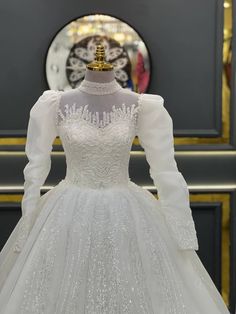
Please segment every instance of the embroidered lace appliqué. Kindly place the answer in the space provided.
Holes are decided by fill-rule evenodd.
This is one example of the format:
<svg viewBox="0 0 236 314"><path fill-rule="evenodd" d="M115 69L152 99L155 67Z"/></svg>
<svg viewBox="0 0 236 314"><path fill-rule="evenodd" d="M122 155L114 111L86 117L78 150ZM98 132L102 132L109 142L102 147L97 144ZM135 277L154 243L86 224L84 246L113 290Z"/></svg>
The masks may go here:
<svg viewBox="0 0 236 314"><path fill-rule="evenodd" d="M61 109L58 109L58 112L56 124L58 125L71 123L75 121L79 122L82 119L86 120L90 125L95 126L99 128L103 128L112 122L120 120L132 120L132 117L137 118L136 112L140 111L139 110L139 105L133 104L129 106L123 103L121 107L112 106L112 110L108 112L104 111L102 119L99 118L99 111L94 112L90 112L88 108L89 104L78 107L76 103L70 105L66 104L65 107L64 114Z"/></svg>
<svg viewBox="0 0 236 314"><path fill-rule="evenodd" d="M67 104L63 108L58 108L57 112L56 123L66 156L67 170L65 180L80 186L88 188L112 188L115 186L126 186L130 180L128 171L129 167L130 150L137 130L137 119L141 104L141 93L138 98L137 104L127 105L123 103L120 107L113 105L112 110L108 112L104 112L101 120L99 117L99 112L92 112L88 109L88 105L79 106L75 103L71 105Z"/></svg>

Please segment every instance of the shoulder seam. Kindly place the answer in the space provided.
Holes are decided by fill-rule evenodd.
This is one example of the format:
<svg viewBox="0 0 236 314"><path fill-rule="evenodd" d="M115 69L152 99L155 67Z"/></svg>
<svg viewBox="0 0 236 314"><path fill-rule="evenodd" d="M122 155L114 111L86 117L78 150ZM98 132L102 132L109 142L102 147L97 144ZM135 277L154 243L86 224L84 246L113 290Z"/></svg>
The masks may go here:
<svg viewBox="0 0 236 314"><path fill-rule="evenodd" d="M148 99L152 100L153 99L161 101L164 101L164 98L160 95L156 94L152 94L144 93L143 96Z"/></svg>
<svg viewBox="0 0 236 314"><path fill-rule="evenodd" d="M153 94L142 94L143 97L142 98L145 102L145 99L148 103L148 101L157 103L162 106L164 106L164 99L161 95Z"/></svg>

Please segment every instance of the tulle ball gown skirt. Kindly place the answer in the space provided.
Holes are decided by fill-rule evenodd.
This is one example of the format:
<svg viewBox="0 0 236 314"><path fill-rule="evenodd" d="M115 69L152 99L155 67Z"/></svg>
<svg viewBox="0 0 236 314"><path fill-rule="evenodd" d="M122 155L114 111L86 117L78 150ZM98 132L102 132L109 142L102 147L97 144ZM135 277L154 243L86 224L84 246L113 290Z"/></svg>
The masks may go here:
<svg viewBox="0 0 236 314"><path fill-rule="evenodd" d="M1 289L0 298L0 314L120 314L220 314L229 313L220 295L194 250L179 250L171 237L160 209L160 203L151 193L131 181L127 187L118 187L109 189L98 189L82 188L63 180L40 198L38 217L22 251L18 254L12 249L21 220L20 219L0 254L1 269L0 276Z"/></svg>

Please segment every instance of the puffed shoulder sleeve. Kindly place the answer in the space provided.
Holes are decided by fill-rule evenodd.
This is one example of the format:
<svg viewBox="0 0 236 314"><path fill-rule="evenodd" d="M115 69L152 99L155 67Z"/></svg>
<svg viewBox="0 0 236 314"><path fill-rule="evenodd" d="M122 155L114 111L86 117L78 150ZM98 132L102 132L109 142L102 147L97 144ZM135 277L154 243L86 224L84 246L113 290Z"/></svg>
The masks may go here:
<svg viewBox="0 0 236 314"><path fill-rule="evenodd" d="M189 193L187 184L182 174L178 169L174 154L173 120L164 106L164 100L160 95L142 94L140 104L141 106L137 122L137 134L140 144L144 149L147 161L150 167L149 172L156 188L157 188L161 206L160 206L167 223L170 232L180 249L191 249L198 250L198 241L194 223L190 206Z"/></svg>
<svg viewBox="0 0 236 314"><path fill-rule="evenodd" d="M15 252L20 252L37 216L37 204L40 198L40 188L44 183L48 175L51 168L51 153L54 140L57 135L56 118L56 110L59 97L59 91L50 90L46 90L38 99L31 109L30 111L27 132L27 136L25 148L25 151L28 161L23 171L24 177L24 193L21 204L22 212L22 216L19 222L20 223L18 237L14 249Z"/></svg>

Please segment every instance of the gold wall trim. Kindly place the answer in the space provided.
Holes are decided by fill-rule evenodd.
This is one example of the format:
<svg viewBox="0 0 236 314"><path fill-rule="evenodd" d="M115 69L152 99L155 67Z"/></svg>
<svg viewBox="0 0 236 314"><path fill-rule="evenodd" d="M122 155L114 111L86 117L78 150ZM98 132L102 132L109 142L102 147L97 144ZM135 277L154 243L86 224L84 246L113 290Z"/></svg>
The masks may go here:
<svg viewBox="0 0 236 314"><path fill-rule="evenodd" d="M15 203L21 202L22 198L23 195L21 194L0 194L0 202L17 202Z"/></svg>
<svg viewBox="0 0 236 314"><path fill-rule="evenodd" d="M236 150L223 150L206 151L202 150L192 151L184 151L180 150L182 151L175 151L175 156L188 156L192 157L197 156L236 156ZM26 155L25 151L11 151L3 150L5 151L0 151L0 156L26 156ZM145 151L143 150L137 151L133 150L129 152L131 156L139 156L141 155L145 157ZM51 155L65 155L65 154L64 150L60 151L53 151L52 150Z"/></svg>
<svg viewBox="0 0 236 314"><path fill-rule="evenodd" d="M222 283L221 294L227 306L229 306L230 282L230 210L231 212L230 203L230 193L201 193L203 194L197 193L199 194L190 194L190 202L210 202L208 203L218 202L222 204L222 210L221 233L221 277Z"/></svg>
<svg viewBox="0 0 236 314"><path fill-rule="evenodd" d="M22 146L20 145L25 146L26 142L26 137L2 137L4 138L0 138L0 146L15 146L17 145ZM53 145L62 145L59 137L57 137L54 142Z"/></svg>

